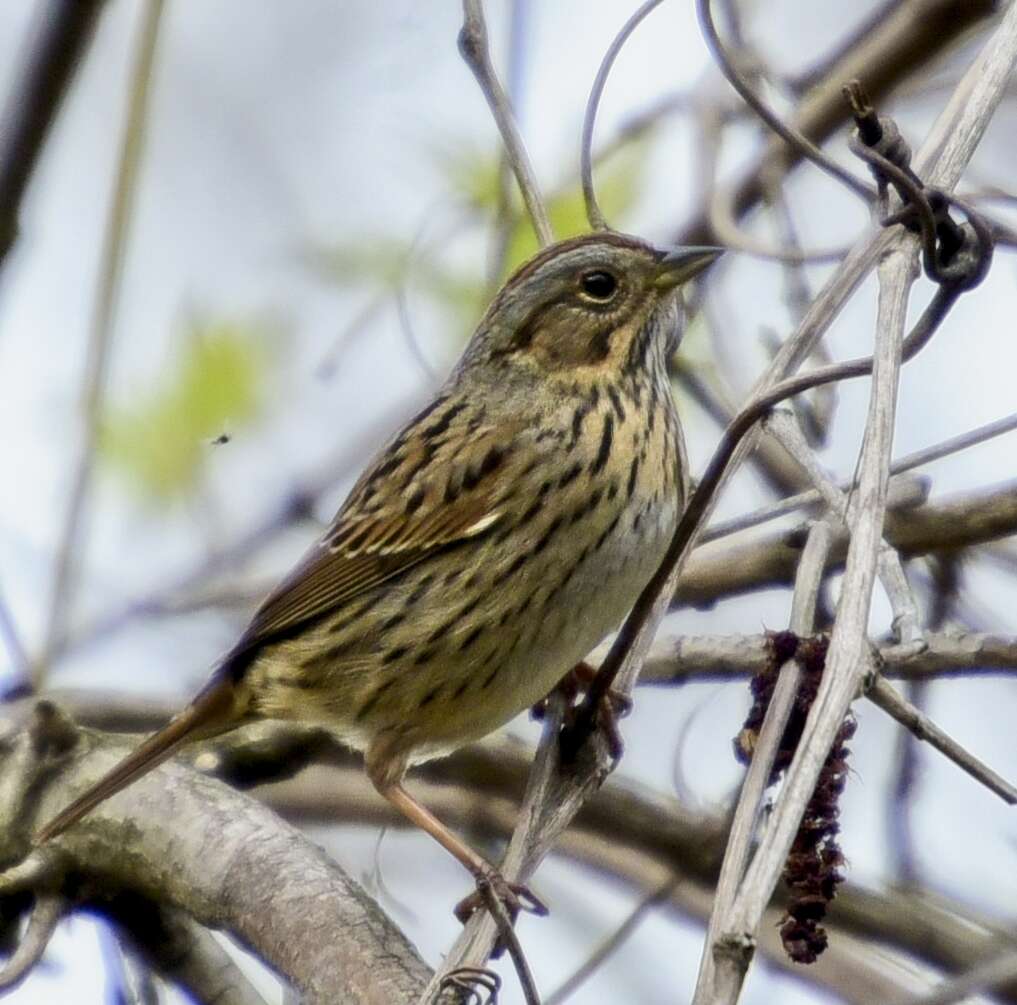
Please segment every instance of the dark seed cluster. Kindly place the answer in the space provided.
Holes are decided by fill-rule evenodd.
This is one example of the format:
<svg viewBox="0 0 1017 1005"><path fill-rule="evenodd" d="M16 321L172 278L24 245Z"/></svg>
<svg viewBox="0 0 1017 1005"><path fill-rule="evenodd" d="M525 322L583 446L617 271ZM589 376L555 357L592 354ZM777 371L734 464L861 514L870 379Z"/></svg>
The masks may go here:
<svg viewBox="0 0 1017 1005"><path fill-rule="evenodd" d="M837 838L839 831L839 798L847 781L849 749L846 745L856 730L856 719L849 714L841 725L804 815L785 865L784 878L790 897L780 931L785 950L794 962L813 963L825 949L829 940L821 922L841 880L844 860ZM802 668L802 680L776 758L769 783L774 784L793 758L822 677L828 645L827 637L800 638L790 631L769 634L770 657L765 668L753 678L750 686L754 702L735 744L736 757L744 763L750 762L781 666L794 657Z"/></svg>

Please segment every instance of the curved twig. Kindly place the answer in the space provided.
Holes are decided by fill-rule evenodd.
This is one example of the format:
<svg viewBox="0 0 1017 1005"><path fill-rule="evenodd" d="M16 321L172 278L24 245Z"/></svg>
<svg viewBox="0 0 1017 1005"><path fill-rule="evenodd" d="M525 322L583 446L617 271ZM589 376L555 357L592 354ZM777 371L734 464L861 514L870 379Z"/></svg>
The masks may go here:
<svg viewBox="0 0 1017 1005"><path fill-rule="evenodd" d="M762 101L732 62L719 36L711 11L711 0L696 0L696 9L706 40L726 79L766 125L790 145L828 174L843 183L846 187L869 203L875 199L876 193L871 187L835 162L798 130L784 122Z"/></svg>
<svg viewBox="0 0 1017 1005"><path fill-rule="evenodd" d="M807 249L795 249L774 245L746 234L738 224L735 216L731 190L718 187L709 202L708 216L710 225L718 243L726 247L755 257L792 265L828 263L841 261L850 249L847 245L831 248Z"/></svg>
<svg viewBox="0 0 1017 1005"><path fill-rule="evenodd" d="M602 61L590 92L584 116L581 144L581 181L588 222L593 230L605 230L609 227L597 201L592 180L592 141L597 111L604 87L618 54L636 27L660 4L663 0L646 0L625 23L613 40Z"/></svg>

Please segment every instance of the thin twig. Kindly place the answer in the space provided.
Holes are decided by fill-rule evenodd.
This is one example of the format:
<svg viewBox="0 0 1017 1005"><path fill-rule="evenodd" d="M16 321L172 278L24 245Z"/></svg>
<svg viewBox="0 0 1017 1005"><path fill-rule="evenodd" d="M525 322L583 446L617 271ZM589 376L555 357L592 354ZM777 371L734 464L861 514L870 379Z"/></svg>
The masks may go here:
<svg viewBox="0 0 1017 1005"><path fill-rule="evenodd" d="M492 294L500 284L505 270L506 258L516 220L513 204L513 172L507 149L503 145L499 160L497 200L494 213L493 238L488 257L487 280L489 290ZM530 11L530 0L511 0L510 7L508 49L508 64L506 72L506 96L510 107L517 110L521 105L521 96L527 49L525 42Z"/></svg>
<svg viewBox="0 0 1017 1005"><path fill-rule="evenodd" d="M492 112L536 234L541 245L546 246L554 241L553 234L532 168L507 97L495 73L490 56L487 31L481 0L463 0L464 18L458 41L460 53L474 75Z"/></svg>
<svg viewBox="0 0 1017 1005"><path fill-rule="evenodd" d="M1017 429L1017 412L1008 416L902 457L891 465L891 475L897 475L962 451ZM764 523L819 502L822 497L818 489L811 489L739 517L711 525L700 536L700 542L705 543ZM846 481L839 484L841 491L852 491L853 482Z"/></svg>
<svg viewBox="0 0 1017 1005"><path fill-rule="evenodd" d="M872 702L908 729L915 737L928 743L985 787L1011 805L1017 804L1017 788L955 741L927 716L907 700L886 680L877 677L865 693Z"/></svg>
<svg viewBox="0 0 1017 1005"><path fill-rule="evenodd" d="M440 378L437 372L425 354L413 324L412 318L408 308L406 291L404 286L400 285L395 294L395 300L400 327L411 357L418 366L432 388L436 390L440 383Z"/></svg>
<svg viewBox="0 0 1017 1005"><path fill-rule="evenodd" d="M849 502L819 464L792 414L784 410L776 410L763 420L764 427L773 434L795 460L802 466L822 494L828 507L842 523L849 524ZM880 546L879 561L879 577L894 614L894 629L899 642L924 646L918 605L906 577L899 554L884 540Z"/></svg>
<svg viewBox="0 0 1017 1005"><path fill-rule="evenodd" d="M637 929L650 912L668 900L681 880L675 876L668 879L658 887L645 895L625 919L601 942L581 965L558 986L545 1000L544 1005L562 1005L596 972L598 968L618 950Z"/></svg>
<svg viewBox="0 0 1017 1005"><path fill-rule="evenodd" d="M811 398L802 398L796 405L807 431L810 443L820 445L826 443L836 407L837 391L833 385L814 393ZM782 186L783 175L773 170L767 180L767 202L779 238L784 247L802 251L797 225ZM784 299L793 324L797 324L805 314L812 299L812 290L806 271L802 265L790 262L783 265ZM816 348L813 358L819 364L829 363L832 358L827 344L823 341Z"/></svg>
<svg viewBox="0 0 1017 1005"><path fill-rule="evenodd" d="M915 829L915 798L920 776L919 745L915 736L907 729L900 729L894 750L889 759L893 766L891 781L886 790L884 817L887 845L895 883L916 887L920 880ZM907 700L917 707L923 702L929 690L928 681L909 681L905 684Z"/></svg>
<svg viewBox="0 0 1017 1005"><path fill-rule="evenodd" d="M1017 481L992 486L888 514L883 536L906 558L969 548L1017 535L1017 485ZM723 545L715 543L694 553L686 566L673 601L674 605L708 605L721 597L728 597L792 583L803 537L797 529L777 530L768 535ZM841 568L847 553L848 535L838 530L830 563Z"/></svg>
<svg viewBox="0 0 1017 1005"><path fill-rule="evenodd" d="M849 116L840 91L844 81L857 78L865 81L870 93L877 101L940 54L976 24L997 13L999 4L992 0L899 0L876 11L858 32L849 34L802 86L803 98L788 118L800 132L819 144L842 127ZM733 206L736 219L746 215L765 194L765 181L775 165L787 173L801 160L800 150L775 139L745 168L734 185ZM691 245L715 242L705 211L710 201L702 200L703 210L675 234L675 243Z"/></svg>
<svg viewBox="0 0 1017 1005"><path fill-rule="evenodd" d="M629 18L612 41L599 67L586 105L582 131L580 160L581 164L581 181L588 223L595 230L610 229L597 200L593 183L592 142L597 113L604 88L618 54L636 28L663 0L646 0Z"/></svg>
<svg viewBox="0 0 1017 1005"><path fill-rule="evenodd" d="M769 128L825 172L840 181L850 190L870 203L876 198L874 190L831 159L802 133L782 120L762 101L730 59L716 29L711 12L711 0L696 0L696 7L702 28L713 55L731 84Z"/></svg>
<svg viewBox="0 0 1017 1005"><path fill-rule="evenodd" d="M803 249L774 244L746 233L736 220L733 191L719 184L714 189L708 204L709 210L708 214L710 229L719 244L753 257L789 265L820 264L841 261L848 251L848 246Z"/></svg>
<svg viewBox="0 0 1017 1005"><path fill-rule="evenodd" d="M48 622L42 654L33 674L33 686L40 687L65 630L85 543L83 538L112 345L117 297L121 283L145 137L145 130L163 0L148 0L139 32L136 55L130 77L128 105L116 170L114 189L101 250L99 284L91 323L83 381L84 437L75 463L64 524L59 539Z"/></svg>
<svg viewBox="0 0 1017 1005"><path fill-rule="evenodd" d="M723 995L718 989L724 981L737 988L752 957L754 942L749 930L736 930L733 912L745 871L767 789L771 784L774 763L799 690L801 669L796 660L789 660L781 668L749 766L741 788L722 865L700 966L699 984L712 987L715 995ZM799 568L794 591L790 630L801 637L813 632L816 605L824 575L830 543L830 528L824 520L812 524Z"/></svg>
<svg viewBox="0 0 1017 1005"><path fill-rule="evenodd" d="M533 976L510 917L504 904L490 883L478 881L478 890L481 894L486 906L498 929L500 939L508 950L517 974L526 1005L540 1005L540 999Z"/></svg>
<svg viewBox="0 0 1017 1005"><path fill-rule="evenodd" d="M710 525L699 537L699 543L704 545L765 524L800 510L814 507L822 502L822 496L818 489L809 489L739 516ZM888 510L908 510L925 503L928 499L931 485L929 479L922 477L896 477L891 480L888 502ZM854 487L850 481L841 481L837 487L843 492L851 491Z"/></svg>
<svg viewBox="0 0 1017 1005"><path fill-rule="evenodd" d="M17 236L20 205L48 133L75 70L92 37L97 17L104 5L102 0L50 0L45 4L37 4L37 15L32 28L33 38L21 48L25 55L11 88L0 119L0 264L4 261Z"/></svg>
<svg viewBox="0 0 1017 1005"><path fill-rule="evenodd" d="M330 345L323 354L316 368L316 376L322 379L330 379L336 371L339 359L356 337L367 331L369 327L381 314L391 295L391 291L386 288L375 293L342 327Z"/></svg>
<svg viewBox="0 0 1017 1005"><path fill-rule="evenodd" d="M743 955L722 954L713 968L715 951L735 940L749 938L755 933L780 874L834 738L861 681L868 652L867 631L868 612L875 578L888 477L889 460L909 291L915 276L915 250L911 239L911 255L899 250L889 253L879 264L880 290L870 406L859 465L859 497L863 500L854 522L841 596L820 687L808 716L780 796L739 891L725 920L726 925L704 954L693 1005L734 1003L739 995L749 961Z"/></svg>
<svg viewBox="0 0 1017 1005"><path fill-rule="evenodd" d="M715 374L712 381L696 367L679 354L671 361L669 369L679 386L706 414L722 430L730 424L737 411L730 403L731 393L719 385L721 381L719 374ZM803 485L795 466L789 463L784 453L766 438L759 438L756 447L748 457L746 462L755 468L765 483L780 497L800 491ZM704 302L702 310L711 331L718 330L715 321L710 317L709 304Z"/></svg>

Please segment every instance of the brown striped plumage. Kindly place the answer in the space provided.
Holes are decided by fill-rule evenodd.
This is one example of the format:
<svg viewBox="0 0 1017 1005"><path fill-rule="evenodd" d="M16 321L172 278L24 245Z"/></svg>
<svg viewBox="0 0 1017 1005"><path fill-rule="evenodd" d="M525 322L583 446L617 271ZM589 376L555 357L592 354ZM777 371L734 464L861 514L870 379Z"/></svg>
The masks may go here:
<svg viewBox="0 0 1017 1005"><path fill-rule="evenodd" d="M681 434L665 365L679 333L675 288L715 258L713 249L680 249L668 255L630 237L599 234L553 245L523 266L498 293L458 365L434 401L408 424L370 465L321 539L265 602L194 704L43 830L43 839L58 832L192 737L212 735L256 717L292 718L327 723L351 746L364 751L368 772L378 788L477 872L479 859L412 802L400 784L407 766L483 736L541 698L621 620L654 570L684 502L686 471Z"/></svg>

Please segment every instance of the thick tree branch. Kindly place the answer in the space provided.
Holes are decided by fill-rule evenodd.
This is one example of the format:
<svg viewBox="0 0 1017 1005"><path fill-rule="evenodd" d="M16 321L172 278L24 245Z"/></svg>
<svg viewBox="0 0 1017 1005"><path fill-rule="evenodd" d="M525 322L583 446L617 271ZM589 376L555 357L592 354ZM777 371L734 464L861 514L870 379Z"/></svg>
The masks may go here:
<svg viewBox="0 0 1017 1005"><path fill-rule="evenodd" d="M587 803L559 845L559 851L648 889L652 880L629 879L623 863L653 862L653 877L662 870L684 878L678 889L688 891L688 882L700 885L698 917L705 918L726 838L726 826L719 817L692 812L671 798L658 796L629 781L612 779ZM949 972L965 970L980 958L1001 952L1009 944L999 931L963 919L961 907L933 901L917 892L880 894L846 883L834 904L830 922L863 938L889 944ZM420 767L410 783L451 826L506 836L514 825L533 754L527 746L508 739L493 739ZM354 756L334 743L318 745L317 764L288 780L260 786L254 794L277 812L296 824L332 824L343 821L373 826L404 827L406 822L375 794ZM93 843L116 842L101 858L104 862L123 854L124 842L140 840L146 858L153 852L149 829L176 831L175 810L165 802L161 768L146 789L144 781L96 811L96 832L88 835L89 849L80 855L87 871ZM203 767L238 766L245 757L253 768L263 757L274 758L270 728L260 727L227 737L232 753L227 761L205 746L196 757ZM0 799L0 820L18 822L13 851L10 830L0 832L0 851L7 862L19 856L30 820L9 813L11 784L26 777L15 751L0 755L0 776L5 782ZM193 792L195 812L202 813L208 784L182 764L172 767L171 791ZM43 798L60 802L94 776L99 764L80 777L72 765L92 755L74 751L69 772L52 782L61 790ZM22 887L49 888L58 869L35 854L20 871ZM133 742L132 738L105 738L85 732L87 745L105 749L106 764ZM304 753L315 746L312 730L279 724L274 730L303 732L286 749ZM139 729L154 726L155 704L139 707L133 717ZM9 708L2 724L7 736L1 742L5 751L16 737L12 724L16 710ZM381 940L384 948L410 952L397 934ZM227 791L225 807L250 801L245 796ZM332 931L349 931L341 914ZM291 850L304 856L304 844L295 838ZM255 875L251 883L273 882L275 877ZM1007 1000L1017 1002L1017 988L1009 989ZM349 881L340 875L340 896ZM311 856L312 868L319 869L316 853ZM265 773L255 767L247 776Z"/></svg>
<svg viewBox="0 0 1017 1005"><path fill-rule="evenodd" d="M217 781L171 761L138 781L129 792L114 797L56 842L24 858L33 827L98 778L133 747L130 741L76 730L47 703L40 703L20 731L8 719L0 747L0 862L51 862L35 871L51 888L68 872L74 872L74 886L57 892L102 899L125 889L180 910L204 926L226 929L295 985L309 1002L378 1005L411 1000L426 983L430 972L404 937L357 885L316 846L266 808ZM11 870L0 878L0 886L13 881ZM21 885L35 873L22 868Z"/></svg>
<svg viewBox="0 0 1017 1005"><path fill-rule="evenodd" d="M961 632L941 632L925 634L926 649L919 651L909 645L886 644L878 650L884 676L910 680L923 680L941 677L968 677L1010 674L1017 670L1017 638L1010 636ZM646 685L671 685L696 680L725 680L742 679L760 671L767 664L767 637L763 635L731 636L666 636L656 641L644 665L639 683Z"/></svg>

